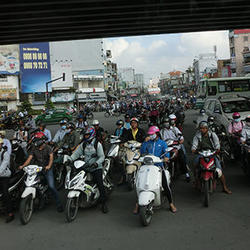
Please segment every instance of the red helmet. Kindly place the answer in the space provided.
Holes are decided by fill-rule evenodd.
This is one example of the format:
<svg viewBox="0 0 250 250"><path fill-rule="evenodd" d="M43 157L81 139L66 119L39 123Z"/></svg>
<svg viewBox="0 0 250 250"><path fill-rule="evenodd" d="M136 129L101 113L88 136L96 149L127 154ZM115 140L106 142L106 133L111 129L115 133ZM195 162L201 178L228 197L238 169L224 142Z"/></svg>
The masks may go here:
<svg viewBox="0 0 250 250"><path fill-rule="evenodd" d="M131 119L130 122L131 123L134 121L138 123L139 123L139 120L135 117Z"/></svg>
<svg viewBox="0 0 250 250"><path fill-rule="evenodd" d="M159 128L156 126L151 126L148 131L148 134L151 135L156 134L154 133L160 132Z"/></svg>
<svg viewBox="0 0 250 250"><path fill-rule="evenodd" d="M35 133L34 138L41 138L45 137L45 134L41 131Z"/></svg>
<svg viewBox="0 0 250 250"><path fill-rule="evenodd" d="M239 119L241 117L240 114L241 113L235 112L234 112L232 116L233 119Z"/></svg>

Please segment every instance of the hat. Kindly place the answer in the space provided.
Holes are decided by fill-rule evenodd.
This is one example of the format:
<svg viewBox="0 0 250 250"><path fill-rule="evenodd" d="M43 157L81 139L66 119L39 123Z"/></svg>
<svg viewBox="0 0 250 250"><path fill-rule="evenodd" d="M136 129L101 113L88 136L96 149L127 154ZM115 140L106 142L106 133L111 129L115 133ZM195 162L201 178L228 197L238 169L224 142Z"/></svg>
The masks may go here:
<svg viewBox="0 0 250 250"><path fill-rule="evenodd" d="M0 135L6 136L4 135L6 135L6 131L2 130L0 131Z"/></svg>
<svg viewBox="0 0 250 250"><path fill-rule="evenodd" d="M0 138L0 144L3 144L3 140L4 139Z"/></svg>

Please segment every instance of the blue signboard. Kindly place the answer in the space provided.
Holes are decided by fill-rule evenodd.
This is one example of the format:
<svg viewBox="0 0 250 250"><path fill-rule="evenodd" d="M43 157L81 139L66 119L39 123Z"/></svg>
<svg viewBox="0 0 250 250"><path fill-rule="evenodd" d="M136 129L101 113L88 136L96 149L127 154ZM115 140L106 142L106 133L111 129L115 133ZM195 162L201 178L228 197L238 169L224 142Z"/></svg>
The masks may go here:
<svg viewBox="0 0 250 250"><path fill-rule="evenodd" d="M20 44L20 67L21 85L21 89L22 93L26 93L45 92L46 90L46 82L51 80L50 58L49 49L49 43L46 42L42 43Z"/></svg>

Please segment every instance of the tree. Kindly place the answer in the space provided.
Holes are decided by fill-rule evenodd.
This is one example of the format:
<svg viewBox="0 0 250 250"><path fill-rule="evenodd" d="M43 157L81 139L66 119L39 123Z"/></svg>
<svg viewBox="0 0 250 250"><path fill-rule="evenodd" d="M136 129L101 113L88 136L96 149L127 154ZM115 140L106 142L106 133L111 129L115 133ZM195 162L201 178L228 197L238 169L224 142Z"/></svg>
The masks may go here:
<svg viewBox="0 0 250 250"><path fill-rule="evenodd" d="M47 99L47 102L45 104L45 108L48 109L54 109L55 107L52 101L51 100L50 98L48 101Z"/></svg>
<svg viewBox="0 0 250 250"><path fill-rule="evenodd" d="M32 110L32 105L28 100L24 100L26 101L22 102L20 107L21 109L21 111L25 111L26 110L29 114Z"/></svg>

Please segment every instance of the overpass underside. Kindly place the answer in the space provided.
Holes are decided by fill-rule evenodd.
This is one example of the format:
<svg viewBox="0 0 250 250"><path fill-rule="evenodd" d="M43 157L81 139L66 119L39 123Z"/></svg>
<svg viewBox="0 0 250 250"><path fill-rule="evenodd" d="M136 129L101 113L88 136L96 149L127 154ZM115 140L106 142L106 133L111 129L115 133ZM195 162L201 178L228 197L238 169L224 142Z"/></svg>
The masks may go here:
<svg viewBox="0 0 250 250"><path fill-rule="evenodd" d="M166 1L160 0L151 0L143 1L129 0L125 1L121 0L27 0L17 0L7 1L1 1L0 28L1 32L0 37L0 44L26 43L30 42L53 41L113 37L124 36L187 32L249 28L250 26L250 1L244 0L191 0L187 1L181 0L170 0Z"/></svg>

